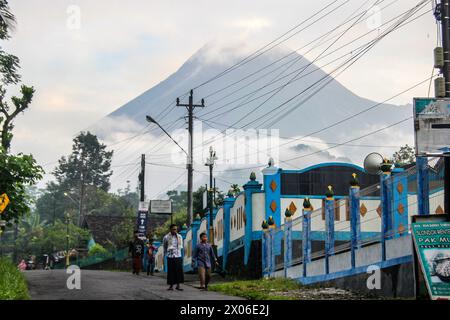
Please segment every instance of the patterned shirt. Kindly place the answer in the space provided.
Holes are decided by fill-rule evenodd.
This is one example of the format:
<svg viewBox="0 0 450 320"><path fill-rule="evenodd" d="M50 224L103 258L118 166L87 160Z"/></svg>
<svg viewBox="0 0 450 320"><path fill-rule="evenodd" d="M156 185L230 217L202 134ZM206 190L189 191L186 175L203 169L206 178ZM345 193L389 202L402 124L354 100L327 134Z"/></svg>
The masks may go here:
<svg viewBox="0 0 450 320"><path fill-rule="evenodd" d="M182 242L182 238L180 234L173 235L169 232L164 238L164 247L166 255L169 258L181 258L182 256L181 250L183 245Z"/></svg>

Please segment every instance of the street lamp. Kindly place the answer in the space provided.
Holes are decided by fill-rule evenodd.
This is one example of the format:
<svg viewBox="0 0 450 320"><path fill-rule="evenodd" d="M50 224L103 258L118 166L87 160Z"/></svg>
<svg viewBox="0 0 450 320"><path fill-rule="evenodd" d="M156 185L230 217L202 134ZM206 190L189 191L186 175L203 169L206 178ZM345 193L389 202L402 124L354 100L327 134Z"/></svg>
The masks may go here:
<svg viewBox="0 0 450 320"><path fill-rule="evenodd" d="M69 213L66 213L66 268L68 268L70 264L69 246L69 227L70 217Z"/></svg>
<svg viewBox="0 0 450 320"><path fill-rule="evenodd" d="M149 123L153 123L157 125L174 143L189 157L189 155L178 143L157 121L150 116L148 115L147 114L146 119Z"/></svg>
<svg viewBox="0 0 450 320"><path fill-rule="evenodd" d="M209 151L210 156L207 159L205 165L209 167L210 175L210 189L208 193L209 197L209 201L210 221L210 236L212 245L214 245L214 241L213 216L213 169L215 162L218 158L215 151L213 149L211 145Z"/></svg>
<svg viewBox="0 0 450 320"><path fill-rule="evenodd" d="M82 212L82 205L81 201L77 201L72 198L67 192L65 192L63 193L65 197L67 197L79 207L79 223L78 221L79 226L81 226Z"/></svg>
<svg viewBox="0 0 450 320"><path fill-rule="evenodd" d="M147 122L156 124L181 150L187 155L187 159L188 181L187 200L188 206L187 210L188 214L187 215L188 223L190 223L192 219L193 205L193 196L192 183L192 179L190 179L192 176L192 166L193 162L192 160L192 156L181 147L178 143L155 119L148 115L146 117Z"/></svg>

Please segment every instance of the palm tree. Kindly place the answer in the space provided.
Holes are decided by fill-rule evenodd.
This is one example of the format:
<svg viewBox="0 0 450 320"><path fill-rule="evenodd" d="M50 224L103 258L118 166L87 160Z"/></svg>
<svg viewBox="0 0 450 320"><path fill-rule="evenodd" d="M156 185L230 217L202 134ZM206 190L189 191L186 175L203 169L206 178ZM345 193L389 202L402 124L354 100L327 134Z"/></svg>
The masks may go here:
<svg viewBox="0 0 450 320"><path fill-rule="evenodd" d="M238 184L232 184L231 187L231 191L232 191L234 196L235 196L241 192L240 188Z"/></svg>
<svg viewBox="0 0 450 320"><path fill-rule="evenodd" d="M13 30L15 26L16 22L15 16L11 13L8 2L7 0L0 0L0 39L4 40L8 38L9 37L8 32L9 30Z"/></svg>
<svg viewBox="0 0 450 320"><path fill-rule="evenodd" d="M22 221L21 225L23 228L25 233L33 233L33 231L37 230L42 229L47 225L47 221L45 220L41 221L39 213L33 212L32 213L23 218Z"/></svg>

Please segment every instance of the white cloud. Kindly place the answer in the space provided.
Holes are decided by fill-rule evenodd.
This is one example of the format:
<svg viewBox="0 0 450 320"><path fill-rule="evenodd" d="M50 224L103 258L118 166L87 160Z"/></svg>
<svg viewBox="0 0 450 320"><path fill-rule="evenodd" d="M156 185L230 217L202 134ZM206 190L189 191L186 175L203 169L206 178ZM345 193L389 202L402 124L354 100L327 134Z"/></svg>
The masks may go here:
<svg viewBox="0 0 450 320"><path fill-rule="evenodd" d="M248 52L272 40L325 5L327 1L266 0L194 1L157 1L137 0L129 3L117 0L75 0L71 1L29 0L10 3L18 19L17 31L11 40L1 46L21 57L24 84L35 85L37 92L32 107L16 121L13 150L31 152L43 163L51 162L70 151L72 139L76 133L89 127L104 116L164 79L173 72L199 48L212 39L233 46L239 42L242 52ZM432 13L381 42L372 53L337 79L358 95L380 101L411 85L414 79L421 80L431 73L435 29ZM318 23L284 44L288 47L296 48L327 31L329 27L342 22L344 14L327 17L326 23ZM364 139L361 143L411 143L411 130L393 130L377 135L377 139ZM67 29L67 7L72 4L81 7L81 30ZM112 138L118 141L127 138L137 130L133 123L125 120L113 125L121 126L125 129ZM426 96L427 84L394 100L394 103L409 103L414 95ZM402 0L390 8L391 15L383 14L383 20L396 15L412 5L410 1ZM231 51L226 55L213 50L204 57L226 62L237 57ZM149 134L133 151L147 150L160 140ZM334 148L330 153L335 157L347 157L349 148ZM307 157L310 162L326 160L319 156ZM351 137L372 128L368 127L361 130L351 131ZM354 3L342 9L341 13L350 12ZM363 155L349 156L356 163ZM388 132L397 138L391 142ZM128 155L118 155L118 159L126 159ZM134 128L127 134L126 127ZM337 141L346 137L334 137ZM171 171L159 169L166 174ZM161 182L166 179L162 173ZM303 166L306 161L297 165Z"/></svg>

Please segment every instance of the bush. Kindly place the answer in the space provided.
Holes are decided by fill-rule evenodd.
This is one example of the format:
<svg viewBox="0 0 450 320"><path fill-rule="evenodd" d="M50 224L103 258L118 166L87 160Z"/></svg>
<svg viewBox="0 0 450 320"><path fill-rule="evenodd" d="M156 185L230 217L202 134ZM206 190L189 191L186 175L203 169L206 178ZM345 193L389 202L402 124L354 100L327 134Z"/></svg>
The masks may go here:
<svg viewBox="0 0 450 320"><path fill-rule="evenodd" d="M14 266L10 260L4 259L0 259L0 300L28 300L29 296L28 289L24 275Z"/></svg>
<svg viewBox="0 0 450 320"><path fill-rule="evenodd" d="M108 252L103 246L99 244L95 244L89 249L88 256L100 255L104 255L108 254Z"/></svg>

